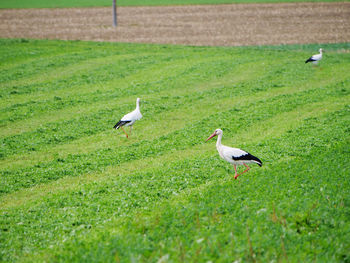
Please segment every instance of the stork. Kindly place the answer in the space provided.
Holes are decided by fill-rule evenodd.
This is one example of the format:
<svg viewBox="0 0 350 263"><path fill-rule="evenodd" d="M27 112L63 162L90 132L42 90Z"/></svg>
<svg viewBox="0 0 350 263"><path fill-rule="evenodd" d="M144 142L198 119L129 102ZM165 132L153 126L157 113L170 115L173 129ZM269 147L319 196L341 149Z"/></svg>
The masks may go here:
<svg viewBox="0 0 350 263"><path fill-rule="evenodd" d="M316 54L312 56L304 62L306 63L311 62L315 65L322 59L322 48L320 48L319 51L321 53L317 54Z"/></svg>
<svg viewBox="0 0 350 263"><path fill-rule="evenodd" d="M220 129L216 129L213 134L208 137L207 141L216 136L218 136L217 140L216 147L221 158L225 160L233 165L235 171L235 175L234 178L237 179L237 177L248 171L249 171L250 167L246 164L253 163L259 164L257 165L262 166L262 163L260 159L254 156L247 152L237 148L232 148L221 144L222 134L223 136L223 131ZM242 173L238 174L237 171L237 165L243 165L247 168Z"/></svg>
<svg viewBox="0 0 350 263"><path fill-rule="evenodd" d="M125 115L117 122L113 128L117 129L121 128L124 132L125 133L127 138L129 137L128 135L123 128L123 126L128 127L126 126L130 126L130 135L131 135L133 124L137 121L135 120L140 120L142 117L142 115L140 111L140 98L137 98L136 103L136 109L133 111Z"/></svg>

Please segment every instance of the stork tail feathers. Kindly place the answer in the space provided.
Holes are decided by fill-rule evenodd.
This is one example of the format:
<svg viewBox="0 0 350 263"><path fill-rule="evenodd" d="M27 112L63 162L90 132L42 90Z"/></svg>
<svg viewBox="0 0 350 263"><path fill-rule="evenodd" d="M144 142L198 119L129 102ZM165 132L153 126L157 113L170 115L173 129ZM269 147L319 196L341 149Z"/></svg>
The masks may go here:
<svg viewBox="0 0 350 263"><path fill-rule="evenodd" d="M114 127L112 128L117 129L120 127L121 121L117 122L119 123L116 123Z"/></svg>
<svg viewBox="0 0 350 263"><path fill-rule="evenodd" d="M131 121L120 121L122 120L118 121L118 124L117 122L113 128L115 129L118 129L126 124L130 122Z"/></svg>
<svg viewBox="0 0 350 263"><path fill-rule="evenodd" d="M250 160L254 162L260 166L261 168L262 164L262 161L258 158L250 154L249 155Z"/></svg>
<svg viewBox="0 0 350 263"><path fill-rule="evenodd" d="M310 57L309 59L304 62L306 63L310 62L314 61L314 59L313 61Z"/></svg>
<svg viewBox="0 0 350 263"><path fill-rule="evenodd" d="M260 166L262 166L262 161L258 158L254 156L249 153L246 154L238 157L232 156L233 159L237 161L242 160L242 161L244 160L254 162Z"/></svg>
<svg viewBox="0 0 350 263"><path fill-rule="evenodd" d="M255 157L253 159L261 168L262 164L262 161L258 158L254 156L252 157Z"/></svg>

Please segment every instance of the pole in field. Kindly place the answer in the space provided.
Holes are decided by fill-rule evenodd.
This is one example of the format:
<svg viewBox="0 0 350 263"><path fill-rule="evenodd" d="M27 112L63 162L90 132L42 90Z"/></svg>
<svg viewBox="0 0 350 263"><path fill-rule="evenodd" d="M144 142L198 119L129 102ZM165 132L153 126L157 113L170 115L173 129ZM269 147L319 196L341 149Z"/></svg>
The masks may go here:
<svg viewBox="0 0 350 263"><path fill-rule="evenodd" d="M117 25L117 17L116 4L116 0L113 0L113 26L116 27Z"/></svg>

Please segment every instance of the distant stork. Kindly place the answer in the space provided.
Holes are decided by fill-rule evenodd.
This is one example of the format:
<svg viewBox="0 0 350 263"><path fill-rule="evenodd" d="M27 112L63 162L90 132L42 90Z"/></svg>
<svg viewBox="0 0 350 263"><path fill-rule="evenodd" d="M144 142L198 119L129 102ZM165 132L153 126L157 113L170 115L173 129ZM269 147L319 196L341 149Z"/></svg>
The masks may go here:
<svg viewBox="0 0 350 263"><path fill-rule="evenodd" d="M136 103L136 109L133 111L123 116L120 121L117 122L113 128L117 129L121 128L124 132L125 133L127 138L129 137L127 133L125 131L122 126L130 126L130 136L132 131L132 125L137 121L135 120L140 120L142 117L142 115L140 111L140 98L137 98Z"/></svg>
<svg viewBox="0 0 350 263"><path fill-rule="evenodd" d="M320 48L319 51L321 53L317 54L316 54L312 56L304 62L306 63L311 62L315 65L322 59L322 48Z"/></svg>
<svg viewBox="0 0 350 263"><path fill-rule="evenodd" d="M216 147L221 158L232 164L233 164L234 170L235 170L235 174L234 178L237 179L238 176L241 175L249 170L250 168L247 164L251 163L255 163L259 165L260 166L262 166L262 163L260 159L254 156L249 153L237 148L232 148L221 144L222 134L223 136L223 131L220 129L216 129L212 135L205 141L207 141L214 137L214 136L218 136L217 140ZM244 165L247 169L240 174L237 173L237 170L236 165Z"/></svg>

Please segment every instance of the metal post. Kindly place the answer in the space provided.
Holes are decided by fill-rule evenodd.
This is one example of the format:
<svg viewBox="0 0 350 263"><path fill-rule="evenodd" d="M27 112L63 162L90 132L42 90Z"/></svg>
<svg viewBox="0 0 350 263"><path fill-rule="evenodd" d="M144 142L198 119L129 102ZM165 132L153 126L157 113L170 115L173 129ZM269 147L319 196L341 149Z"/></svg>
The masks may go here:
<svg viewBox="0 0 350 263"><path fill-rule="evenodd" d="M117 17L116 4L116 0L113 0L113 26L116 27L117 25Z"/></svg>

